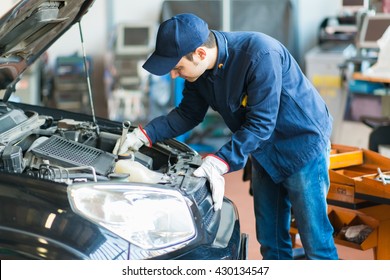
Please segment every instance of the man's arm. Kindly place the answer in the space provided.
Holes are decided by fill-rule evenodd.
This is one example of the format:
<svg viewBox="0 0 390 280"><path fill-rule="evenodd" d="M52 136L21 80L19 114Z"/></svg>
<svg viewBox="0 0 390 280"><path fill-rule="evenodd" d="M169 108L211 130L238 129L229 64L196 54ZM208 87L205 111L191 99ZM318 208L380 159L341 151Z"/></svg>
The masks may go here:
<svg viewBox="0 0 390 280"><path fill-rule="evenodd" d="M147 134L153 143L176 137L192 129L202 122L208 109L208 105L204 99L198 94L195 92L184 88L183 94L183 98L179 105L171 111L165 116L158 117L149 122L144 128Z"/></svg>

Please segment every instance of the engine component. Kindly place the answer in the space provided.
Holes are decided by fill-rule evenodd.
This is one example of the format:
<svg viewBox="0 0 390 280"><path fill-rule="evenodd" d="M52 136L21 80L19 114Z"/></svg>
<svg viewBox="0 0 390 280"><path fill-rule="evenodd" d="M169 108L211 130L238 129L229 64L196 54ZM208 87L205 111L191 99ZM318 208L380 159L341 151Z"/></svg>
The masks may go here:
<svg viewBox="0 0 390 280"><path fill-rule="evenodd" d="M51 164L66 167L71 167L90 166L94 167L97 173L105 176L111 173L115 162L116 156L110 153L73 141L54 135L39 145L31 149L31 153L35 155L36 157L48 160Z"/></svg>
<svg viewBox="0 0 390 280"><path fill-rule="evenodd" d="M0 130L0 143L5 144L15 141L25 136L30 134L33 130L38 128L45 123L45 120L39 117L37 113L33 112L26 112L25 116L18 110L13 109L13 110L6 114L0 117L0 127L5 127L6 129Z"/></svg>
<svg viewBox="0 0 390 280"><path fill-rule="evenodd" d="M22 173L23 169L24 169L23 164L23 160L22 151L21 147L15 146L6 146L1 153L0 170L3 171L17 173Z"/></svg>
<svg viewBox="0 0 390 280"><path fill-rule="evenodd" d="M150 170L140 163L133 160L130 159L126 160L118 160L115 165L115 173L123 174L129 174L126 180L130 182L149 183L160 183L167 182L168 176L162 173Z"/></svg>

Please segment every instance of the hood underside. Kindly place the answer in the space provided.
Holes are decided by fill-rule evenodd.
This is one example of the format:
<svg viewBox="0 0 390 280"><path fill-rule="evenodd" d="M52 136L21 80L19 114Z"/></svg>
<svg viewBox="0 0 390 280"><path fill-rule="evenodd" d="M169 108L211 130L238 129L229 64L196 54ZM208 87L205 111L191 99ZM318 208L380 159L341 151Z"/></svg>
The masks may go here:
<svg viewBox="0 0 390 280"><path fill-rule="evenodd" d="M66 31L84 15L95 0L70 0L58 1L36 0L21 0L8 12L0 19L0 90L7 89L2 100L7 102L15 86L18 81L21 74L46 50Z"/></svg>

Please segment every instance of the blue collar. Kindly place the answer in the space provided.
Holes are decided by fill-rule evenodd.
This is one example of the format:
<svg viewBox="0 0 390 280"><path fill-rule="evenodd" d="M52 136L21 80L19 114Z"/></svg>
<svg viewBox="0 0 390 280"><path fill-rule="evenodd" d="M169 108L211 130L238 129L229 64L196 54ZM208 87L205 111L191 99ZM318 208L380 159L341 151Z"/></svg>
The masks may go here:
<svg viewBox="0 0 390 280"><path fill-rule="evenodd" d="M218 76L222 76L229 57L228 46L228 42L225 36L222 32L218 31L212 30L216 38L217 45L218 49L218 55L217 59L216 64L213 70L213 75Z"/></svg>

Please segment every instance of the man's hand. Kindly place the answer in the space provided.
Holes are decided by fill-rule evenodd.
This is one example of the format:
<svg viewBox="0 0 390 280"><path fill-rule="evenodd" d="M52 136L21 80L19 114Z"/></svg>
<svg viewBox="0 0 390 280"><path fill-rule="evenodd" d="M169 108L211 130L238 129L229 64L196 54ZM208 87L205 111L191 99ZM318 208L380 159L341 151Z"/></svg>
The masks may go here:
<svg viewBox="0 0 390 280"><path fill-rule="evenodd" d="M225 189L225 183L224 178L222 175L229 171L229 165L222 159L214 155L207 155L203 160L201 166L194 171L193 175L197 177L204 177L208 179L210 186L212 194L212 198L214 203L214 211L220 210L222 206Z"/></svg>
<svg viewBox="0 0 390 280"><path fill-rule="evenodd" d="M134 129L132 132L127 134L125 141L124 140L121 146L121 138L118 138L118 139L114 148L113 153L114 154L122 155L123 154L127 153L129 150L134 151L138 151L139 148L144 145L151 146L151 142L144 129L140 126L139 127Z"/></svg>

